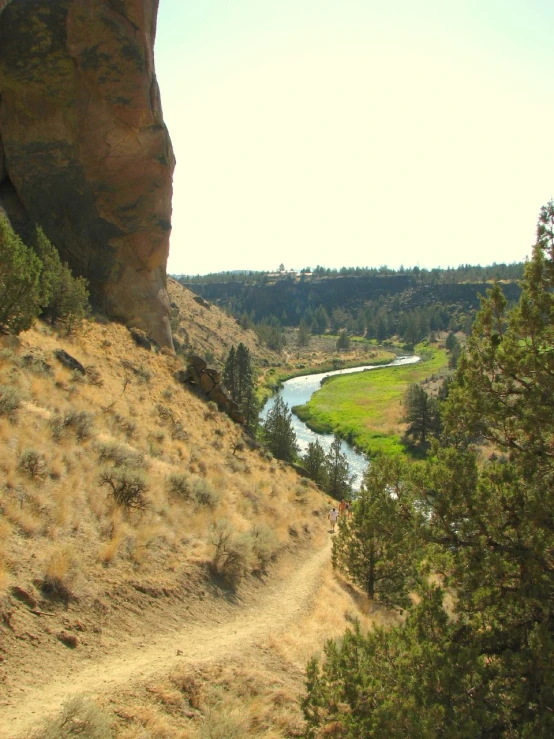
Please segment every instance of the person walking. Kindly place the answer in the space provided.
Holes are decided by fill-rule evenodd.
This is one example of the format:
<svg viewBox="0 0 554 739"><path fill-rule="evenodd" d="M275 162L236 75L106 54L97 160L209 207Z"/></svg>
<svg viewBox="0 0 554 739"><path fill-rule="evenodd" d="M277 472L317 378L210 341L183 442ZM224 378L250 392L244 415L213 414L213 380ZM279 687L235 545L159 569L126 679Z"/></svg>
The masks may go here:
<svg viewBox="0 0 554 739"><path fill-rule="evenodd" d="M335 529L335 527L339 514L336 508L333 507L329 514L329 518L331 525L331 533L334 533Z"/></svg>

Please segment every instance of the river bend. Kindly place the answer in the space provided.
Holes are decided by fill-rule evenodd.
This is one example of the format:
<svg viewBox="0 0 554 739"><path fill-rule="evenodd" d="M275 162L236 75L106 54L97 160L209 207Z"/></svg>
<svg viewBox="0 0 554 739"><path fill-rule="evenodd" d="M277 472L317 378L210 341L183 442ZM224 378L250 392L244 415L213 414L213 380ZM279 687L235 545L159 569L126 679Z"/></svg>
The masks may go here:
<svg viewBox="0 0 554 739"><path fill-rule="evenodd" d="M414 355L398 357L387 365L367 365L292 378L283 383L282 388L268 400L263 409L261 415L262 422L266 417L274 402L279 395L289 408L307 403L311 397L321 386L322 380L326 377L370 370L416 363L420 358ZM297 439L301 455L305 455L309 443L318 439L327 453L333 440L333 434L320 434L309 429L303 421L293 414L292 423ZM354 489L358 490L368 462L366 455L359 452L343 441L342 446L342 451L347 457L351 473L354 477Z"/></svg>

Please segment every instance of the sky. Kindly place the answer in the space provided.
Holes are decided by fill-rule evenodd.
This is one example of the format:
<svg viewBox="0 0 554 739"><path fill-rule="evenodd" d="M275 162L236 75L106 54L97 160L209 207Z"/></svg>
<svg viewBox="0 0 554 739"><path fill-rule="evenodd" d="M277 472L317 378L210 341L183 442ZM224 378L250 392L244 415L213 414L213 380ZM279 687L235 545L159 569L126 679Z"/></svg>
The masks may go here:
<svg viewBox="0 0 554 739"><path fill-rule="evenodd" d="M439 267L521 261L531 254L539 208L554 197L554 47L551 36L554 25L554 4L549 0L194 0L160 0L154 58L164 114L177 159L174 177L173 214L168 273L193 275L232 270L267 270L323 267Z"/></svg>

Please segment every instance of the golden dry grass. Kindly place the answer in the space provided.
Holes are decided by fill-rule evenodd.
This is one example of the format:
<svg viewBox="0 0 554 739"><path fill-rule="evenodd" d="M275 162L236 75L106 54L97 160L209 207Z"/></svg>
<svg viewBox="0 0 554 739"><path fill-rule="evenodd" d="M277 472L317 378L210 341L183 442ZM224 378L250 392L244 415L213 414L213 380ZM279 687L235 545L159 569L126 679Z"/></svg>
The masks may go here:
<svg viewBox="0 0 554 739"><path fill-rule="evenodd" d="M71 603L71 618L79 618L97 629L84 634L92 650L114 641L134 623L156 624L156 615L141 610L129 594L137 586L172 592L188 581L194 596L205 587L201 576L215 553L209 535L214 524L225 518L239 535L265 526L272 555L319 549L327 537L324 512L329 502L312 483L301 480L289 466L247 448L235 454L241 429L174 378L175 372L183 367L182 357L138 349L124 326L89 322L79 335L65 338L41 323L19 337L19 346L0 352L0 383L15 388L22 400L13 417L0 416L0 604L26 618L25 608L10 595L15 586L32 595L43 608L56 609L56 598ZM174 675L136 694L116 696L114 713L118 737L186 737L202 739L211 720L215 731L226 725L239 736L273 739L298 733L301 720L297 700L302 687L304 662L330 638L340 634L356 614L369 625L376 615L363 615L364 604L329 573L310 618L278 642L266 644L257 669L252 663L214 667L195 675ZM276 359L260 349L254 334L242 332L234 320L214 308L202 308L187 294L179 296L172 286L172 299L179 302L183 324L201 355L204 349L226 353L231 343L246 342L260 362ZM141 476L145 484L145 510L130 510L117 504L108 484L101 484L101 473L116 468ZM4 648L18 650L20 662L10 662L11 680L17 681L17 669L29 670L23 659L40 660L40 651L18 640L8 628ZM191 485L213 490L213 506L171 492L171 475L185 476ZM53 352L61 348L95 371L82 378L60 365ZM38 639L52 659L63 659L46 630ZM21 459L29 449L44 461L36 475ZM25 628L31 634L39 622L30 622ZM197 680L196 698L190 679ZM254 555L248 565L257 568Z"/></svg>

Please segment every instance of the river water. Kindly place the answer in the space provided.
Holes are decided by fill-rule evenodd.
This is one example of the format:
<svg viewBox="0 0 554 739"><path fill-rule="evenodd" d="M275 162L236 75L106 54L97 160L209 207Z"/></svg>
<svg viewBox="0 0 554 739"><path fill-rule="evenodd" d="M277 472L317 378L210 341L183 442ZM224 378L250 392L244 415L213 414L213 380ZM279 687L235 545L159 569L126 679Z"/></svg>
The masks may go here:
<svg viewBox="0 0 554 739"><path fill-rule="evenodd" d="M309 401L313 393L320 389L323 378L330 376L353 373L387 367L417 363L420 357L414 355L398 357L387 365L368 365L297 377L286 381L281 389L267 401L261 413L261 420L264 421L276 398L280 396L290 409L295 406L303 405ZM301 455L305 455L309 443L319 439L320 443L327 453L333 440L333 434L319 434L309 429L306 424L293 414L292 423L297 439ZM346 455L351 473L354 477L353 488L358 491L363 475L368 463L367 457L343 441L342 446L342 452Z"/></svg>

